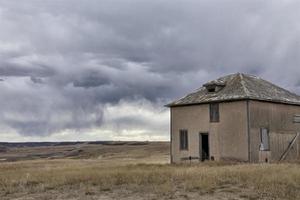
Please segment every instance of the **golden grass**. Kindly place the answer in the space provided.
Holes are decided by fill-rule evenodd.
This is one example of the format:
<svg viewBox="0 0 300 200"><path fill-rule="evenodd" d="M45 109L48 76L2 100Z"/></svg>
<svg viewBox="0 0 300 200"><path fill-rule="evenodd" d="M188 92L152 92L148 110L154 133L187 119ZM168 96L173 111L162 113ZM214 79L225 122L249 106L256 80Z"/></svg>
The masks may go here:
<svg viewBox="0 0 300 200"><path fill-rule="evenodd" d="M92 193L94 187L100 191L112 191L121 187L132 191L141 192L154 192L163 195L167 195L179 191L195 191L201 193L212 193L218 189L235 186L241 189L246 188L250 189L256 193L260 197L280 198L289 199L300 199L300 168L299 164L241 164L231 165L216 163L211 163L195 165L144 164L134 164L126 165L106 164L96 160L39 160L37 161L30 161L0 164L0 196L5 196L14 193L28 193L43 192L49 190L60 190L64 188L85 188L87 194Z"/></svg>

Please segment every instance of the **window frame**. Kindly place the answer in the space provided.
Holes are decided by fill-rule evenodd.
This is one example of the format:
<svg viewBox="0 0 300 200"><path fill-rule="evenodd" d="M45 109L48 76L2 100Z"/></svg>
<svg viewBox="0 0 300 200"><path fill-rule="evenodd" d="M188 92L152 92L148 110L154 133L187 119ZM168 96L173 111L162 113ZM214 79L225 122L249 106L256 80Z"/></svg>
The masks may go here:
<svg viewBox="0 0 300 200"><path fill-rule="evenodd" d="M179 132L179 148L181 151L188 150L189 148L188 130L186 129L180 129Z"/></svg>
<svg viewBox="0 0 300 200"><path fill-rule="evenodd" d="M210 102L209 107L210 123L216 123L220 122L220 116L219 103L211 103Z"/></svg>
<svg viewBox="0 0 300 200"><path fill-rule="evenodd" d="M265 127L261 127L260 130L260 140L261 144L259 145L263 144L264 146L262 147L264 147L262 150L260 146L260 150L263 151L270 151L270 135L269 128ZM265 143L263 142L263 138L266 138L264 137L263 136L263 130L266 130L267 146L268 148L265 147Z"/></svg>

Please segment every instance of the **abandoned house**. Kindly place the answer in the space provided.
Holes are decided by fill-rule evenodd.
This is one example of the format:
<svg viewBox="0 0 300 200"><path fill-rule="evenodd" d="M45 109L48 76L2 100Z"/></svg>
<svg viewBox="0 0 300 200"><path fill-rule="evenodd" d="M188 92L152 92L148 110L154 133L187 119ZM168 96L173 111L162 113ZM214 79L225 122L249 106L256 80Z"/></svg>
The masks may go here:
<svg viewBox="0 0 300 200"><path fill-rule="evenodd" d="M292 160L300 158L300 137L297 131L300 131L300 124L294 123L294 116L300 113L300 96L290 92L256 76L238 73L223 77L209 82L205 84L198 90L186 96L167 105L171 111L171 162L176 163L185 161L222 160L231 160L251 162L270 162L284 160Z"/></svg>

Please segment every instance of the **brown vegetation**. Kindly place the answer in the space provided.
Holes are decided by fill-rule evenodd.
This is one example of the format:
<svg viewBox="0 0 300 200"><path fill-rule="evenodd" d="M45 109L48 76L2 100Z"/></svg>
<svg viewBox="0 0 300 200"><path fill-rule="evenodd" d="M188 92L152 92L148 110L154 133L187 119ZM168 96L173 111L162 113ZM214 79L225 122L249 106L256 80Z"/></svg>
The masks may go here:
<svg viewBox="0 0 300 200"><path fill-rule="evenodd" d="M100 156L96 159L66 159L21 161L15 162L4 162L0 164L0 199L217 199L275 199L300 199L300 171L299 164L294 163L278 164L238 164L230 163L208 162L200 164L172 165L167 164L166 151L165 147L155 151L156 155L149 151L144 151L145 146L139 146L141 151L129 151L126 158L118 157L111 152L113 159L106 154L104 158ZM160 164L150 164L152 163L162 163ZM136 152L139 156L135 156Z"/></svg>

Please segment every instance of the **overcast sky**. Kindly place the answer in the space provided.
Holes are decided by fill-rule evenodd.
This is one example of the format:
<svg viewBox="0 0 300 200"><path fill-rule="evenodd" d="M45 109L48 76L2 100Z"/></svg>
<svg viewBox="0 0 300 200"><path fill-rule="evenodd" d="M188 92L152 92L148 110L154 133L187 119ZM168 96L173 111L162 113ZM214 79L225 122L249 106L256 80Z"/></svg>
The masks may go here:
<svg viewBox="0 0 300 200"><path fill-rule="evenodd" d="M196 89L209 80L231 73L242 72L257 75L299 94L300 88L300 1L296 0L265 1L249 0L242 1L212 0L85 0L0 0L0 141L44 141L89 140L169 140L169 110L162 106L166 103Z"/></svg>

